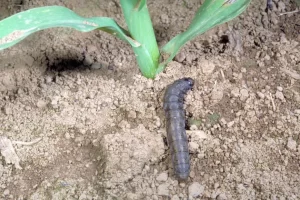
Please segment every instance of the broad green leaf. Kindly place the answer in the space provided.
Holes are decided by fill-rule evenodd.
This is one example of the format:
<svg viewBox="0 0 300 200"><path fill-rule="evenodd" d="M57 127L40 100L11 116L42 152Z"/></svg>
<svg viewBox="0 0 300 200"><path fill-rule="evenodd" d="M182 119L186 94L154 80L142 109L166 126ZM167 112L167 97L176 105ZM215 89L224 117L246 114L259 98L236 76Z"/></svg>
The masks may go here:
<svg viewBox="0 0 300 200"><path fill-rule="evenodd" d="M29 35L33 33L44 29L58 27L63 27L72 28L82 32L86 32L98 29L105 31L114 35L123 40L128 42L131 46L136 47L141 46L138 42L132 39L127 31L119 26L113 19L104 17L98 17L88 18L82 17L78 15L71 10L67 8L59 6L46 6L48 7L43 7L31 9L23 12L18 13L0 21L0 50L7 48L16 44Z"/></svg>
<svg viewBox="0 0 300 200"><path fill-rule="evenodd" d="M166 64L172 60L183 45L197 36L220 24L224 23L231 20L236 17L240 14L246 9L249 4L251 0L205 0L196 13L193 20L189 26L186 31L176 36L164 46L161 50L163 60L158 69L157 73L161 72L165 67Z"/></svg>
<svg viewBox="0 0 300 200"><path fill-rule="evenodd" d="M137 62L142 73L142 74L148 78L154 78L156 74L157 69L160 55L159 50L154 32L152 25L151 19L148 11L147 4L147 0L120 0L121 5L127 25L130 32L132 38L142 45L137 47L133 47L133 50L136 56Z"/></svg>

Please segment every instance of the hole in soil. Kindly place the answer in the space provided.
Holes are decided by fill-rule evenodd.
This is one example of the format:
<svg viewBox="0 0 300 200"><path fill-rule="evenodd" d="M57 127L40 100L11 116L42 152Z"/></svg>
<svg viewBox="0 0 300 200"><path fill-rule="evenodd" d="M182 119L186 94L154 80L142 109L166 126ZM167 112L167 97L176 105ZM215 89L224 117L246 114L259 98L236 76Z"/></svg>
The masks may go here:
<svg viewBox="0 0 300 200"><path fill-rule="evenodd" d="M222 35L220 41L218 41L222 44L226 44L229 43L229 37L226 35Z"/></svg>
<svg viewBox="0 0 300 200"><path fill-rule="evenodd" d="M60 72L67 71L72 70L70 71L77 70L83 70L87 69L87 66L84 65L82 60L72 59L68 58L68 59L59 58L61 59L59 59L52 61L52 63L49 62L47 67L47 71L55 71Z"/></svg>
<svg viewBox="0 0 300 200"><path fill-rule="evenodd" d="M19 6L24 4L24 1L22 0L14 0L14 5L15 5Z"/></svg>

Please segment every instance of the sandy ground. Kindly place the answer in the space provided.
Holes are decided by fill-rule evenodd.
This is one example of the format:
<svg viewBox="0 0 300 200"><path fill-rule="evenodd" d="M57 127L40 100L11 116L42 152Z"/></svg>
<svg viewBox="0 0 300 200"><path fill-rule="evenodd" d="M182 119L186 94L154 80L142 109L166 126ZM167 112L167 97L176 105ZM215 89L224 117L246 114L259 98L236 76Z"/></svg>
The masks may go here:
<svg viewBox="0 0 300 200"><path fill-rule="evenodd" d="M300 14L278 16L281 12L296 10L296 4L289 0L275 0L273 12L265 12L266 1L253 0L246 12L236 19L212 30L185 45L172 63L154 80L149 80L141 76L132 51L127 44L103 32L82 33L67 29L51 29L34 34L15 46L0 52L0 137L9 139L18 157L12 160L0 155L0 199L36 200L51 199L169 199L173 200L188 199L246 200L251 199L300 199L300 62ZM167 85L182 77L193 77L196 83L194 90L188 93L185 104L188 124L189 145L191 156L191 173L187 182L179 182L174 178L166 139L165 120L162 108L162 98ZM198 0L185 1L149 0L148 2L159 44L163 44L178 33L185 29L200 4ZM0 1L0 19L19 11L43 5L64 5L85 16L107 16L115 18L120 24L124 24L118 1L88 1L70 0L65 1L53 0ZM22 142L37 142L32 144Z"/></svg>

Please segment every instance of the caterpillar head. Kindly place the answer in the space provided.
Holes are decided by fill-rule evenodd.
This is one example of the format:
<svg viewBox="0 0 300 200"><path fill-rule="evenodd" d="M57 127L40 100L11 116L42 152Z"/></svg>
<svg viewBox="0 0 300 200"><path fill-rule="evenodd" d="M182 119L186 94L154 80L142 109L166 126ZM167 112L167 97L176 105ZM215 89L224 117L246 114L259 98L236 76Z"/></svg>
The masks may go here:
<svg viewBox="0 0 300 200"><path fill-rule="evenodd" d="M183 87L186 89L184 90L189 90L193 88L194 84L194 80L193 79L188 77L189 78L185 78L181 79L183 80Z"/></svg>
<svg viewBox="0 0 300 200"><path fill-rule="evenodd" d="M194 83L194 80L191 78L184 78L183 80L188 83L189 86L192 87L193 87Z"/></svg>
<svg viewBox="0 0 300 200"><path fill-rule="evenodd" d="M194 80L191 78L184 78L177 80L172 84L169 85L166 91L165 95L165 99L167 99L167 101L170 101L169 97L173 95L173 98L177 96L179 97L177 98L183 98L183 97L188 91L192 89L194 84Z"/></svg>

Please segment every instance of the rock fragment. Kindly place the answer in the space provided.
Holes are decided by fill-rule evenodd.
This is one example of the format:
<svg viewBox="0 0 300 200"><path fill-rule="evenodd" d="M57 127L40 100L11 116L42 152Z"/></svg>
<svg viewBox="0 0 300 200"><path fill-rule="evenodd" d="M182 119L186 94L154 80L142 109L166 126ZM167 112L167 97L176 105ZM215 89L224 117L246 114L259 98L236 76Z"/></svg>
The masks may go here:
<svg viewBox="0 0 300 200"><path fill-rule="evenodd" d="M43 108L47 106L47 102L46 102L42 100L38 100L36 104L37 107L39 108Z"/></svg>
<svg viewBox="0 0 300 200"><path fill-rule="evenodd" d="M169 193L168 184L162 184L158 186L157 190L157 194L160 196L169 196Z"/></svg>
<svg viewBox="0 0 300 200"><path fill-rule="evenodd" d="M216 199L219 200L227 200L227 198L225 194L223 193L222 193L218 195Z"/></svg>
<svg viewBox="0 0 300 200"><path fill-rule="evenodd" d="M285 102L285 98L282 92L280 91L276 91L275 96L275 97L283 102Z"/></svg>
<svg viewBox="0 0 300 200"><path fill-rule="evenodd" d="M204 186L197 182L195 182L191 184L188 188L188 193L190 198L196 198L201 197L204 191Z"/></svg>
<svg viewBox="0 0 300 200"><path fill-rule="evenodd" d="M287 147L289 150L296 151L297 149L297 142L291 138L289 138L287 143Z"/></svg>
<svg viewBox="0 0 300 200"><path fill-rule="evenodd" d="M209 138L208 137L207 135L204 131L200 130L196 130L198 131L193 131L191 135L192 135L192 136L195 141L199 141L205 139Z"/></svg>
<svg viewBox="0 0 300 200"><path fill-rule="evenodd" d="M249 96L249 94L248 90L244 89L241 89L240 92L240 99L241 101L245 101Z"/></svg>
<svg viewBox="0 0 300 200"><path fill-rule="evenodd" d="M215 68L215 64L212 62L208 60L204 60L200 62L202 63L200 64L202 71L203 74L208 75L212 73L213 73L213 72Z"/></svg>
<svg viewBox="0 0 300 200"><path fill-rule="evenodd" d="M171 200L179 200L181 199L177 196L179 195L175 195L173 196L172 196Z"/></svg>
<svg viewBox="0 0 300 200"><path fill-rule="evenodd" d="M195 142L190 142L189 145L189 149L191 153L196 153L199 149L199 144L198 144Z"/></svg>
<svg viewBox="0 0 300 200"><path fill-rule="evenodd" d="M6 163L9 164L11 163L12 164L17 168L15 169L22 169L22 167L20 165L20 159L16 153L11 141L11 140L5 137L0 137L0 151L5 160Z"/></svg>
<svg viewBox="0 0 300 200"><path fill-rule="evenodd" d="M156 179L156 180L160 182L164 182L167 181L168 177L168 174L166 172L162 172L164 173L159 174Z"/></svg>
<svg viewBox="0 0 300 200"><path fill-rule="evenodd" d="M186 57L185 53L181 52L175 56L175 61L180 62L178 63L182 63L186 58Z"/></svg>

